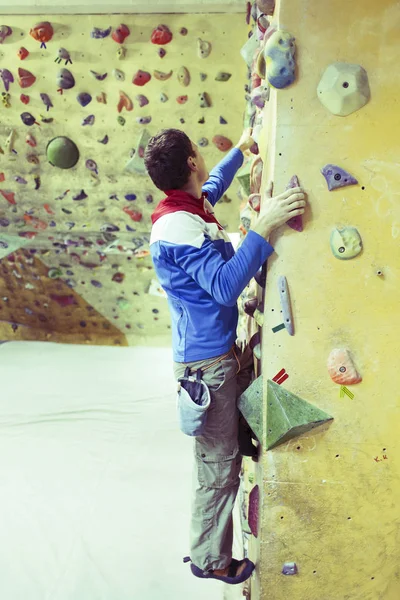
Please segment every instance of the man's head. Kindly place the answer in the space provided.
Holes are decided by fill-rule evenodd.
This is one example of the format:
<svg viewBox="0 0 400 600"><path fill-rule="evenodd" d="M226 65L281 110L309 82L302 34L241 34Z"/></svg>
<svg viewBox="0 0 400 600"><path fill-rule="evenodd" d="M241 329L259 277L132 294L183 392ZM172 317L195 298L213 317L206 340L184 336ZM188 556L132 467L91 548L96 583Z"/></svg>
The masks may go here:
<svg viewBox="0 0 400 600"><path fill-rule="evenodd" d="M206 168L204 160L200 153L196 144L194 144L184 132L176 129L164 129L150 139L145 152L145 165L149 175L156 187L163 191L175 189L182 189L192 182L201 186L207 181L209 175Z"/></svg>

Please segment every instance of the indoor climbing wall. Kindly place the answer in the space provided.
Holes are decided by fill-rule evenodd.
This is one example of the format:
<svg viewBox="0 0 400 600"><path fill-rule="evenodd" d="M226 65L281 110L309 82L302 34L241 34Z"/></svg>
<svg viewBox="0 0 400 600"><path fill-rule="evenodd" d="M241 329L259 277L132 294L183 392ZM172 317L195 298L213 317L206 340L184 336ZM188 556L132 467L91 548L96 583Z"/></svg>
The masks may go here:
<svg viewBox="0 0 400 600"><path fill-rule="evenodd" d="M236 144L242 131L246 64L236 60L246 32L245 10L242 15L145 15L51 16L3 16L0 28L0 74L2 93L0 139L0 340L40 340L100 344L170 344L170 320L166 300L155 277L148 249L152 212L164 195L154 187L144 170L143 153L149 138L162 128L181 128L200 146L210 170L225 154L228 147L220 144L220 135ZM236 231L239 213L238 185L235 181L215 212L228 231Z"/></svg>
<svg viewBox="0 0 400 600"><path fill-rule="evenodd" d="M397 1L345 3L335 0L322 6L317 0L295 3L283 0L277 6L258 59L257 71L271 91L265 110L260 154L264 160L263 186L272 178L276 194L299 181L308 195L308 206L301 222L286 225L270 239L276 251L268 262L262 330L262 379L253 388L253 398L264 399L252 421L263 441L262 459L252 472L249 505L250 557L258 561L258 569L251 581L252 599L297 600L397 600L400 593L399 563L400 523L397 501L400 481L398 427L400 375L396 365L400 319L400 217L399 112L400 81L397 73L400 6Z"/></svg>

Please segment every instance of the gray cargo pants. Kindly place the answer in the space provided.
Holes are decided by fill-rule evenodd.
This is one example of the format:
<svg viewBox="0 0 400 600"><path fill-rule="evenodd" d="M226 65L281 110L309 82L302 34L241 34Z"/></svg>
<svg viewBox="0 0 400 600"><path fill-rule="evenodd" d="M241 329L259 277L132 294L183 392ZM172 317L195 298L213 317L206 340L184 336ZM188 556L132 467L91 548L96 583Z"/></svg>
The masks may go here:
<svg viewBox="0 0 400 600"><path fill-rule="evenodd" d="M237 406L237 399L250 383L253 371L253 354L249 346L242 352L235 344L226 356L186 363L174 363L174 372L176 379L184 375L186 365L195 371L199 368L204 369L202 378L209 388L211 397L211 404L208 412L206 428L204 434L194 439L195 469L195 484L190 535L191 559L196 566L204 570L224 569L230 564L232 557L233 527L232 513L239 486L242 457L239 452L238 441L239 412Z"/></svg>

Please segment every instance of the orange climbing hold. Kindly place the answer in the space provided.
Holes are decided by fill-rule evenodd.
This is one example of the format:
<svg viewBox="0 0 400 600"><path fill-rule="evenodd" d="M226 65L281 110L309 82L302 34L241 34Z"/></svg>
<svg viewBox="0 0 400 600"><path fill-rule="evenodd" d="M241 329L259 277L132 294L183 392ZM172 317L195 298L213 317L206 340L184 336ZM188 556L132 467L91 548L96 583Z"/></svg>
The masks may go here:
<svg viewBox="0 0 400 600"><path fill-rule="evenodd" d="M358 373L348 350L344 349L333 349L328 358L327 365L328 371L331 378L334 382L343 385L350 385L358 383L362 381L362 377Z"/></svg>
<svg viewBox="0 0 400 600"><path fill-rule="evenodd" d="M53 210L50 208L49 204L44 204L43 207L48 214L53 215L55 214Z"/></svg>
<svg viewBox="0 0 400 600"><path fill-rule="evenodd" d="M212 139L212 141L217 148L222 151L226 151L230 149L233 145L231 140L230 139L220 135L215 135Z"/></svg>
<svg viewBox="0 0 400 600"><path fill-rule="evenodd" d="M128 214L133 221L138 222L142 220L142 213L139 211L130 209L129 207L124 207L123 210L126 214Z"/></svg>
<svg viewBox="0 0 400 600"><path fill-rule="evenodd" d="M41 48L46 48L45 42L46 42L52 39L54 31L52 26L50 22L40 22L33 27L29 32L32 37L37 41L41 42Z"/></svg>
<svg viewBox="0 0 400 600"><path fill-rule="evenodd" d="M185 104L187 102L188 98L188 96L187 95L183 95L178 97L177 98L177 102L180 104Z"/></svg>
<svg viewBox="0 0 400 600"><path fill-rule="evenodd" d="M46 222L42 221L36 217L26 214L24 214L24 219L27 224L31 225L34 229L43 231L43 230L47 229L47 225L48 226Z"/></svg>
<svg viewBox="0 0 400 600"><path fill-rule="evenodd" d="M20 68L18 68L18 81L21 88L27 88L33 85L36 80L36 78L32 73L27 70Z"/></svg>
<svg viewBox="0 0 400 600"><path fill-rule="evenodd" d="M15 193L2 190L0 190L1 195L6 199L9 204L14 205L16 204L15 197Z"/></svg>
<svg viewBox="0 0 400 600"><path fill-rule="evenodd" d="M126 111L132 111L133 107L133 103L130 99L124 92L120 91L120 99L117 107L119 114L125 106Z"/></svg>

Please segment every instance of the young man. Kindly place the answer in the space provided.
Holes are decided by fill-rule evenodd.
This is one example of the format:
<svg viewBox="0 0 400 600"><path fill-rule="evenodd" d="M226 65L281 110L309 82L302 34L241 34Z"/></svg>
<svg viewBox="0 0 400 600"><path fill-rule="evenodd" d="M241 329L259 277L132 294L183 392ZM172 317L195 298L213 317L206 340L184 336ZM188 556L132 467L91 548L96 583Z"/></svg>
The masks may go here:
<svg viewBox="0 0 400 600"><path fill-rule="evenodd" d="M197 146L181 130L169 129L160 132L150 140L145 153L146 168L154 184L167 195L153 212L150 248L157 277L167 294L172 323L174 372L177 379L183 375L187 366L194 372L201 367L203 373L202 378L210 390L211 402L203 435L195 438L196 485L191 526L191 568L194 575L205 578L215 578L231 584L240 583L249 577L255 565L247 559L239 561L232 558L233 523L232 512L238 489L242 457L238 443L239 412L237 408L237 399L251 381L252 356L241 352L235 342L238 319L237 298L274 250L267 240L271 232L291 218L304 212L305 198L302 188L291 189L278 196L265 200L256 223L247 234L236 254L226 233L213 214L213 207L226 191L243 162L243 154L253 143L250 130L245 131L238 143L209 174Z"/></svg>

